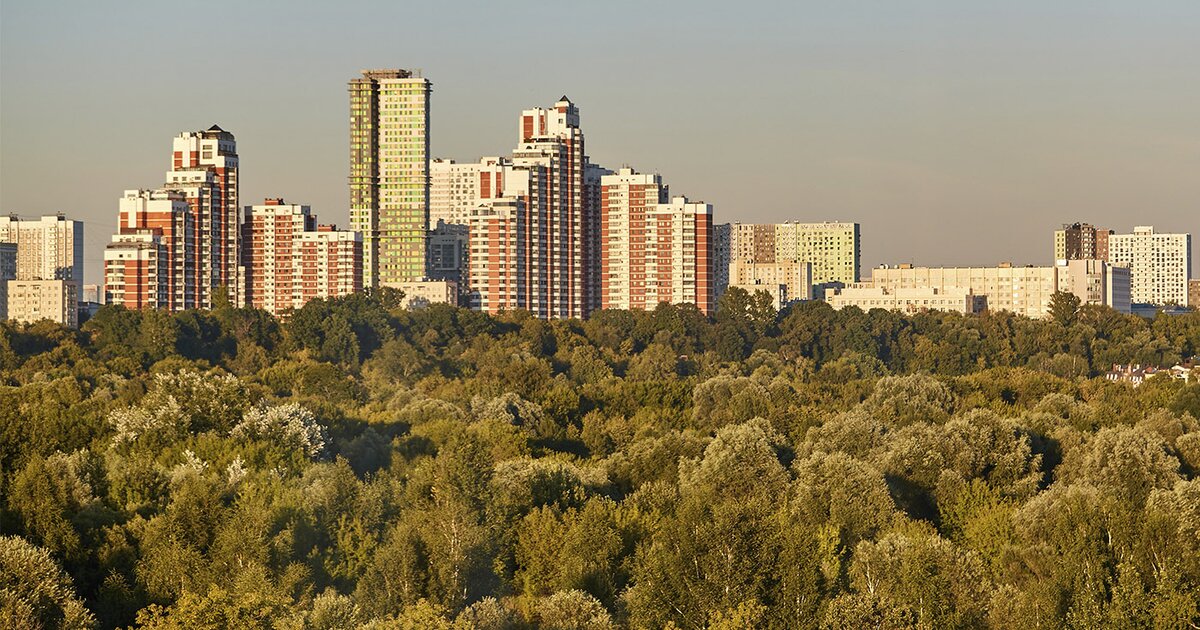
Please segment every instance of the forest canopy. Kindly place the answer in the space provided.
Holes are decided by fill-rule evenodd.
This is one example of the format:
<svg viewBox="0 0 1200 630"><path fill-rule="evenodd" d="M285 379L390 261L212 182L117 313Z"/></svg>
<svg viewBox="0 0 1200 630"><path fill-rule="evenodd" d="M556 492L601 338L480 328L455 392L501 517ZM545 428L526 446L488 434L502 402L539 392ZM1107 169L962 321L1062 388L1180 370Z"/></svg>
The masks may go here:
<svg viewBox="0 0 1200 630"><path fill-rule="evenodd" d="M1153 377L1136 387L1102 378L1114 364L1173 365L1200 353L1200 312L1146 320L1101 307L1069 305L1044 322L1006 314L897 313L805 303L777 313L763 297L730 290L711 319L687 304L644 312L600 311L587 320L541 321L522 311L492 316L440 304L408 312L389 292L313 301L282 322L261 311L228 307L175 314L104 307L78 331L51 324L0 325L0 626L25 628L621 628L1200 628L1200 381Z"/></svg>

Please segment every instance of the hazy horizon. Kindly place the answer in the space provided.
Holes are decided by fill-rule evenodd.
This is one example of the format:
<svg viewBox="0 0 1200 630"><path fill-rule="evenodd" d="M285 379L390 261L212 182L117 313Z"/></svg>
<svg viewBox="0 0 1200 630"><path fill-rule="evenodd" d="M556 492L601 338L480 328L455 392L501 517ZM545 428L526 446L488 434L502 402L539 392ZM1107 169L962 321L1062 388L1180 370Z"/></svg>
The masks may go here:
<svg viewBox="0 0 1200 630"><path fill-rule="evenodd" d="M599 164L661 173L673 192L715 203L718 222L860 221L864 278L876 264L910 262L920 265L1050 264L1054 228L1080 220L1127 233L1137 224L1200 237L1200 38L1200 3L1179 1L1099 5L1089 2L955 2L733 3L696 2L677 8L635 2L526 8L496 3L462 2L438 6L351 2L328 8L304 1L275 7L212 1L192 24L195 8L169 3L77 4L9 1L0 6L0 212L32 216L61 212L86 223L85 280L99 282L103 247L114 230L122 190L162 186L174 134L218 124L238 137L242 206L273 196L312 206L320 221L348 225L348 81L366 67L419 68L432 82L432 155L463 161L512 152L521 109L549 105L565 93L579 106L588 155ZM1192 277L1200 277L1194 241Z"/></svg>

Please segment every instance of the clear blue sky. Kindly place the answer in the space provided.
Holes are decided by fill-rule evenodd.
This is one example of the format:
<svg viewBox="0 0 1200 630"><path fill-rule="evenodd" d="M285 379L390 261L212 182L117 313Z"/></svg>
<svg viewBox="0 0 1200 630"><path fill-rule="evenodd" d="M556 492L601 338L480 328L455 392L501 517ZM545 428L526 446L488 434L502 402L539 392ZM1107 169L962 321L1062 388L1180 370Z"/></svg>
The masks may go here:
<svg viewBox="0 0 1200 630"><path fill-rule="evenodd" d="M463 160L512 151L519 110L568 95L580 108L589 153L597 163L661 172L674 192L713 202L720 221L855 220L863 224L863 263L945 264L1049 263L1053 229L1062 222L1083 220L1125 231L1143 223L1200 237L1200 3L1195 0L1106 2L1000 0L785 2L362 2L74 2L3 0L0 4L0 212L33 215L61 211L87 222L87 279L99 281L101 250L116 222L117 200L124 189L162 185L174 133L220 124L239 139L243 205L271 196L312 205L323 221L347 222L348 105L345 83L363 67L419 67L433 83L433 154Z"/></svg>

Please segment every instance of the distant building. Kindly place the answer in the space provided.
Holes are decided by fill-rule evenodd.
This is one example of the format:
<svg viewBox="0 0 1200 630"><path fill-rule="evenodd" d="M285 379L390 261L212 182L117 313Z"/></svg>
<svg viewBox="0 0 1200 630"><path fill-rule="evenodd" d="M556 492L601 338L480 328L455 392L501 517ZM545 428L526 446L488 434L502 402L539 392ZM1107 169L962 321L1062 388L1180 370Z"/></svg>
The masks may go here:
<svg viewBox="0 0 1200 630"><path fill-rule="evenodd" d="M753 297L758 293L765 293L770 297L773 307L778 311L793 300L788 291L788 286L784 284L757 281L743 284L731 284L726 287L726 290L733 289L739 289L745 291L749 296Z"/></svg>
<svg viewBox="0 0 1200 630"><path fill-rule="evenodd" d="M430 162L430 203L429 228L434 231L440 223L455 225L467 225L472 210L483 200L499 198L504 195L505 182L514 170L511 159L500 157L484 157L477 162L459 163L449 159L435 158Z"/></svg>
<svg viewBox="0 0 1200 630"><path fill-rule="evenodd" d="M852 284L860 280L860 227L858 223L838 222L808 223L787 222L779 224L751 224L733 223L730 227L730 261L746 261L758 263L797 261L811 263L812 283L816 285L830 283Z"/></svg>
<svg viewBox="0 0 1200 630"><path fill-rule="evenodd" d="M83 222L66 219L63 214L33 219L21 219L15 215L0 218L0 242L16 244L17 249L16 278L23 280L71 280L83 282Z"/></svg>
<svg viewBox="0 0 1200 630"><path fill-rule="evenodd" d="M1092 304L1109 306L1120 312L1127 314L1131 313L1130 269L1124 267L1110 264L1100 260L1069 259L1056 266L1058 278L1058 290L1074 294L1080 298L1081 304Z"/></svg>
<svg viewBox="0 0 1200 630"><path fill-rule="evenodd" d="M1131 302L1138 304L1168 305L1173 304L1186 307L1189 303L1188 284L1192 261L1191 256L1191 235L1187 233L1173 234L1156 233L1151 226L1136 226L1132 234L1114 234L1109 237L1109 262L1116 264L1130 268Z"/></svg>
<svg viewBox="0 0 1200 630"><path fill-rule="evenodd" d="M17 245L13 243L0 242L0 320L8 319L7 281L17 279Z"/></svg>
<svg viewBox="0 0 1200 630"><path fill-rule="evenodd" d="M165 189L151 190L125 190L119 201L118 230L105 252L105 302L120 304L130 309L161 308L176 311L202 307L198 297L201 291L200 273L208 274L210 281L214 270L210 264L202 270L199 263L201 242L209 242L205 250L212 251L211 236L202 236L203 230L198 229L199 222L205 220L212 208L198 214L196 194L208 198L212 190L193 190L190 198L186 192Z"/></svg>
<svg viewBox="0 0 1200 630"><path fill-rule="evenodd" d="M350 163L351 229L361 233L363 256L363 282L366 287L395 286L400 282L426 277L426 247L430 207L430 109L431 83L415 71L399 69L363 70L349 82L350 116Z"/></svg>
<svg viewBox="0 0 1200 630"><path fill-rule="evenodd" d="M1104 375L1105 379L1111 381L1129 383L1135 387L1140 386L1146 379L1162 373L1170 374L1170 371L1154 366L1145 366L1138 364L1114 364L1112 369Z"/></svg>
<svg viewBox="0 0 1200 630"><path fill-rule="evenodd" d="M719 301L730 282L731 247L731 227L729 223L713 225L713 244L714 286L715 298Z"/></svg>
<svg viewBox="0 0 1200 630"><path fill-rule="evenodd" d="M1129 313L1126 285L1127 272L1123 269L1100 261L1068 261L1065 265L1048 267L1016 266L1006 263L996 267L935 268L906 265L873 269L871 285L895 293L902 289L935 288L948 293L952 289L963 289L987 299L987 309L995 311L1008 311L1035 319L1048 317L1051 298L1056 292L1062 290L1078 295L1082 303L1107 305L1123 312Z"/></svg>
<svg viewBox="0 0 1200 630"><path fill-rule="evenodd" d="M247 279L245 293L248 305L278 315L301 306L301 278L303 261L299 245L301 235L316 228L316 219L309 206L284 203L283 199L265 199L261 205L247 206L243 209L242 230L242 259Z"/></svg>
<svg viewBox="0 0 1200 630"><path fill-rule="evenodd" d="M422 308L432 304L443 304L458 305L458 286L454 281L442 280L418 280L401 283L396 287L404 293L403 306L410 309Z"/></svg>
<svg viewBox="0 0 1200 630"><path fill-rule="evenodd" d="M158 308L171 309L173 295L170 274L172 257L160 231L148 228L125 229L114 236L104 253L104 303L121 306L131 309Z"/></svg>
<svg viewBox="0 0 1200 630"><path fill-rule="evenodd" d="M469 308L492 314L529 307L533 291L530 287L532 267L530 260L532 246L527 232L529 219L525 197L492 199L474 209L469 220L469 264L465 294Z"/></svg>
<svg viewBox="0 0 1200 630"><path fill-rule="evenodd" d="M1189 280L1189 291L1188 304L1197 308L1200 309L1200 279Z"/></svg>
<svg viewBox="0 0 1200 630"><path fill-rule="evenodd" d="M652 240L648 223L651 212L659 205L669 201L669 190L659 174L639 173L626 167L601 178L600 240L601 244L600 283L601 307L605 309L623 309L652 310L658 303L656 294L648 294L648 288L657 274L657 267L648 270L649 265L657 265L657 243Z"/></svg>
<svg viewBox="0 0 1200 630"><path fill-rule="evenodd" d="M466 279L469 257L469 225L465 220L463 224L447 223L439 218L437 226L429 232L429 275L430 279L452 281L457 285Z"/></svg>
<svg viewBox="0 0 1200 630"><path fill-rule="evenodd" d="M78 287L72 280L8 280L7 284L8 310L7 318L14 321L30 323L42 320L50 320L73 328L78 327L78 307L77 303Z"/></svg>
<svg viewBox="0 0 1200 630"><path fill-rule="evenodd" d="M825 290L824 300L836 310L851 306L867 311L875 308L906 313L916 313L926 311L947 311L969 314L981 312L987 308L987 299L983 296L974 294L971 289L955 286L943 287L893 288L856 284L841 288L831 288Z"/></svg>
<svg viewBox="0 0 1200 630"><path fill-rule="evenodd" d="M792 260L761 263L735 260L729 264L728 271L730 285L742 286L762 284L770 285L781 284L785 286L785 300L781 305L791 301L811 299L813 293L811 263Z"/></svg>
<svg viewBox="0 0 1200 630"><path fill-rule="evenodd" d="M249 305L280 316L291 310L298 310L311 299L344 296L362 289L362 252L361 237L357 232L337 230L335 226L319 225L309 206L285 203L283 199L265 199L263 204L245 207L242 225L243 261L247 279L245 291Z"/></svg>
<svg viewBox="0 0 1200 630"><path fill-rule="evenodd" d="M224 290L235 306L245 303L241 293L244 281L239 264L239 161L234 135L215 124L205 130L179 133L172 141L172 168L166 174L165 189L181 194L187 204L194 241L191 247L183 246L187 258L179 260L179 246L170 244L172 296L171 310L192 308L179 303L180 293L194 296L195 308L210 309L217 290ZM193 285L185 289L179 286L179 282L189 282ZM181 275L178 268L182 265L185 272ZM171 237L164 233L164 238L169 241Z"/></svg>
<svg viewBox="0 0 1200 630"><path fill-rule="evenodd" d="M1054 257L1055 261L1078 260L1108 260L1109 252L1109 237L1113 234L1112 230L1098 228L1086 223L1075 223L1073 224L1064 224L1062 229L1055 231L1055 244Z"/></svg>

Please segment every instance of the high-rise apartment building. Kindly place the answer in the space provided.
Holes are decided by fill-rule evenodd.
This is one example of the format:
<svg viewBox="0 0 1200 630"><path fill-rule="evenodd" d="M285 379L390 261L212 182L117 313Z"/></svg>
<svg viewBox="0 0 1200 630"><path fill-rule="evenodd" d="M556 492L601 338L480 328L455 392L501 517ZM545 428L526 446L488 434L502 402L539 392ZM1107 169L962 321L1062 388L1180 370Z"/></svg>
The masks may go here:
<svg viewBox="0 0 1200 630"><path fill-rule="evenodd" d="M419 279L427 275L426 243L430 209L430 172L429 135L431 83L410 69L362 70L362 76L349 81L350 109L350 173L351 229L362 234L364 262L363 281L366 287L392 286L404 281Z"/></svg>
<svg viewBox="0 0 1200 630"><path fill-rule="evenodd" d="M466 291L467 307L489 313L529 308L531 297L530 284L532 280L533 257L528 226L529 214L525 195L491 200L474 209L469 219L469 262Z"/></svg>
<svg viewBox="0 0 1200 630"><path fill-rule="evenodd" d="M601 308L651 310L661 303L693 303L706 315L716 310L717 284L714 269L714 231L711 204L689 202L685 197L670 198L668 188L658 174L644 174L627 167L600 177L599 252Z"/></svg>
<svg viewBox="0 0 1200 630"><path fill-rule="evenodd" d="M658 205L669 202L668 188L658 174L637 173L632 168L621 168L617 173L602 176L600 188L600 282L601 309L652 310L658 301L648 301L648 283L658 269L648 270L649 264L657 265L657 242L649 242L651 227L648 223L651 214Z"/></svg>
<svg viewBox="0 0 1200 630"><path fill-rule="evenodd" d="M311 299L343 296L362 289L362 237L353 231L339 231L333 226L319 225L309 206L285 203L283 199L266 199L263 204L245 207L242 225L244 250L242 255L247 277L246 293L249 305L279 315L300 308Z"/></svg>
<svg viewBox="0 0 1200 630"><path fill-rule="evenodd" d="M238 221L239 182L238 177L239 163L234 134L214 125L206 130L181 133L173 139L172 169L167 172L165 188L182 194L188 204L195 233L195 244L185 265L193 267L195 276L195 305L199 308L212 308L214 293L222 288L234 304L245 303L241 292L244 281L238 257L240 232Z"/></svg>
<svg viewBox="0 0 1200 630"><path fill-rule="evenodd" d="M529 188L525 210L530 218L527 228L531 233L530 246L536 254L531 264L529 289L532 300L526 307L542 318L561 318L586 317L589 306L598 302L598 261L588 257L599 249L598 234L589 234L585 226L599 223L594 215L600 209L585 205L584 178L586 158L578 108L564 96L550 108L537 107L522 112L519 125L519 143L513 154L513 166L531 173L528 179L536 185Z"/></svg>
<svg viewBox="0 0 1200 630"><path fill-rule="evenodd" d="M1200 309L1200 279L1190 279L1188 285L1189 288L1188 293L1188 304L1193 307Z"/></svg>
<svg viewBox="0 0 1200 630"><path fill-rule="evenodd" d="M29 280L72 280L80 284L83 279L83 225L81 221L69 220L60 214L53 216L44 216L37 219L21 219L15 215L0 218L0 242L13 243L17 246L16 279Z"/></svg>
<svg viewBox="0 0 1200 630"><path fill-rule="evenodd" d="M198 223L207 218L207 213L197 213L195 204L199 198L177 190L137 190L126 190L119 202L118 232L106 249L105 272L106 296L121 294L115 301L129 308L164 308L175 311L201 307L198 297L201 293L200 274L206 270L211 274L213 265L202 267L199 261L200 244L207 241L211 252L211 240L197 231ZM109 287L138 287L131 291L119 289L114 292ZM136 278L139 273L151 273L156 277ZM205 171L197 171L206 179L210 177ZM158 291L164 292L160 301Z"/></svg>
<svg viewBox="0 0 1200 630"><path fill-rule="evenodd" d="M765 263L795 261L811 263L813 285L834 283L849 284L858 282L860 273L860 227L858 223L838 222L806 223L786 222L779 224L750 224L732 223L730 230L730 247L731 265L738 262L751 263Z"/></svg>
<svg viewBox="0 0 1200 630"><path fill-rule="evenodd" d="M452 281L457 287L466 278L469 259L469 216L458 218L463 223L447 223L442 220L430 231L428 243L429 253L428 277L432 280ZM412 286L411 282L404 286Z"/></svg>
<svg viewBox="0 0 1200 630"><path fill-rule="evenodd" d="M1072 260L1108 260L1109 238L1112 234L1112 230L1097 228L1087 223L1076 223L1072 224L1064 224L1060 230L1055 231L1055 252L1054 257L1055 261Z"/></svg>
<svg viewBox="0 0 1200 630"><path fill-rule="evenodd" d="M157 308L171 309L172 299L179 297L172 289L170 278L173 260L159 230L147 228L124 229L114 236L104 252L104 303L132 309Z"/></svg>
<svg viewBox="0 0 1200 630"><path fill-rule="evenodd" d="M17 279L17 245L14 243L0 242L0 321L8 318L7 281Z"/></svg>
<svg viewBox="0 0 1200 630"><path fill-rule="evenodd" d="M454 225L466 225L473 211L481 200L493 199L503 196L506 177L513 169L511 161L500 157L483 157L478 162L460 163L448 159L436 158L430 162L430 202L429 229L436 229L439 223Z"/></svg>
<svg viewBox="0 0 1200 630"><path fill-rule="evenodd" d="M716 312L716 281L713 269L713 205L700 202L690 202L686 197L676 196L670 202L654 206L647 216L646 285L645 304L671 303L675 304L692 303L707 316Z"/></svg>
<svg viewBox="0 0 1200 630"><path fill-rule="evenodd" d="M299 245L301 262L299 284L299 299L293 304L293 308L299 308L312 299L325 299L348 295L363 290L363 248L362 237L358 232L338 229L333 225L318 224L315 230L301 234Z"/></svg>
<svg viewBox="0 0 1200 630"><path fill-rule="evenodd" d="M1127 266L1130 270L1131 298L1133 303L1161 305L1174 304L1185 306L1189 305L1188 286L1192 262L1191 235L1187 233L1170 234L1156 233L1152 226L1137 226L1131 234L1112 234L1109 238L1109 261L1117 265Z"/></svg>
<svg viewBox="0 0 1200 630"><path fill-rule="evenodd" d="M731 227L729 223L713 225L713 253L715 296L718 302L730 283L731 247ZM811 266L808 271L811 277Z"/></svg>

